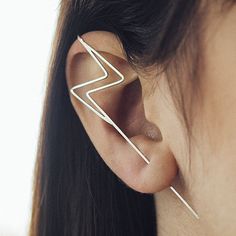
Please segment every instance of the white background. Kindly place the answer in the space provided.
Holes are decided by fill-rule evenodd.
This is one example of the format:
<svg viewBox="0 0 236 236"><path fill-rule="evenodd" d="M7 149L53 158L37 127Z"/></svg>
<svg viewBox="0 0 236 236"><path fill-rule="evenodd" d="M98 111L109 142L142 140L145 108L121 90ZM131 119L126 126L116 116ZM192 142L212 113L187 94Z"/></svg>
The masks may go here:
<svg viewBox="0 0 236 236"><path fill-rule="evenodd" d="M39 128L39 122L41 114L45 85L47 69L51 47L52 40L55 30L55 25L59 7L59 0L42 0L38 1L32 0L0 0L0 236L26 236L28 228L31 204L32 184L33 168L35 160L36 146Z"/></svg>

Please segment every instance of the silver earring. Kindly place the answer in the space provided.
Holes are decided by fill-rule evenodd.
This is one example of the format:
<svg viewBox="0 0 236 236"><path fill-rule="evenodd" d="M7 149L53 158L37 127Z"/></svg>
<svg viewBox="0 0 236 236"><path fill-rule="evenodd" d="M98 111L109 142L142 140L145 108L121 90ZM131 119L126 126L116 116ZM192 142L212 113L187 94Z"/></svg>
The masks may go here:
<svg viewBox="0 0 236 236"><path fill-rule="evenodd" d="M91 80L87 82L76 85L71 88L70 91L75 98L76 98L82 103L89 109L106 122L113 126L119 133L130 145L148 165L150 162L138 148L131 141L122 131L113 121L107 114L93 99L90 95L91 94L104 89L115 86L123 82L125 78L124 77L120 72L101 55L94 49L90 46L79 36L78 35L78 39L80 42L92 57L99 66L104 73L104 75L98 78ZM98 59L99 58L113 70L120 78L120 79L116 81L97 88L89 90L86 93L86 97L89 99L96 109L95 109L79 96L75 91L76 90L86 86L90 84L95 83L99 81L104 80L108 77L108 73L101 63ZM198 215L192 208L175 189L172 185L170 188L174 193L188 209L194 216L196 219L200 219Z"/></svg>

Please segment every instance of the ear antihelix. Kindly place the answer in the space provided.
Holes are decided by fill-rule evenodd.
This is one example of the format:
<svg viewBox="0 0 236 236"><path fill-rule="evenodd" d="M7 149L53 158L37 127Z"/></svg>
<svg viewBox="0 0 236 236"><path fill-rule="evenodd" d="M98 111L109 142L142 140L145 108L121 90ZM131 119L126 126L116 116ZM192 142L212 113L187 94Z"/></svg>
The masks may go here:
<svg viewBox="0 0 236 236"><path fill-rule="evenodd" d="M89 81L73 86L70 90L71 94L89 109L106 122L115 128L120 135L127 141L131 148L133 148L142 159L148 164L151 162L149 160L142 152L124 133L113 121L109 116L97 103L91 96L92 94L97 92L111 87L116 86L124 81L125 79L122 73L118 70L110 63L99 53L89 45L79 36L78 37L79 41L91 56L101 69L103 71L104 75ZM108 73L102 64L101 61L111 68L111 70L117 74L118 78L117 80L112 82L108 80L106 84L102 86L95 86L100 81L108 79ZM181 196L175 189L172 185L170 188L173 192L187 208L193 215L196 219L200 219L198 215L192 208ZM76 92L80 89L85 87L92 84L93 84L95 88L87 90L85 89L82 90L85 96L91 104L85 101L82 97L83 94Z"/></svg>

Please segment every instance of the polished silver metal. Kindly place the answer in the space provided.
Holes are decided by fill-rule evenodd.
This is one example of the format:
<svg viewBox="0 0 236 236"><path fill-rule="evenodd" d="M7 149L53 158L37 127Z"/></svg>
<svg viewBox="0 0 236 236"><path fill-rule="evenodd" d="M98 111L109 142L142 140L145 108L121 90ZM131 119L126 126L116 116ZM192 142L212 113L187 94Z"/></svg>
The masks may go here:
<svg viewBox="0 0 236 236"><path fill-rule="evenodd" d="M113 126L119 133L130 145L148 165L150 162L148 159L122 131L113 121L108 115L94 100L90 95L104 89L115 86L123 82L125 78L124 77L113 65L108 62L105 58L89 45L79 36L78 35L78 39L80 42L92 57L99 66L104 73L104 75L100 77L94 79L77 85L72 87L70 91L75 98L76 98L88 108L92 111L98 116L106 122ZM86 91L85 95L94 106L94 107L87 103L82 97L78 95L78 94L74 91L86 86L108 78L108 73L102 64L98 59L99 58L100 59L106 64L121 78L114 82ZM175 189L172 185L170 188L173 192L181 201L188 209L194 216L196 219L200 219L198 215L192 208Z"/></svg>

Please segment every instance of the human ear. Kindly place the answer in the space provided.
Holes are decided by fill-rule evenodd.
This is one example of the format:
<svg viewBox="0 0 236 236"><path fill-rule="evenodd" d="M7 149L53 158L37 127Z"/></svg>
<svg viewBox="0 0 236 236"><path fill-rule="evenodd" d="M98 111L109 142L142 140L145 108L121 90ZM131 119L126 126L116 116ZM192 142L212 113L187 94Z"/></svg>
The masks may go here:
<svg viewBox="0 0 236 236"><path fill-rule="evenodd" d="M116 175L126 184L134 190L145 193L154 193L162 190L170 185L177 173L177 164L168 144L162 136L160 132L161 128L148 121L145 116L145 108L143 104L142 87L137 73L131 68L126 59L121 44L116 36L110 32L100 31L92 31L81 36L82 39L115 67L124 77L124 81L114 86L98 91L92 95L93 100L102 108L109 117L148 160L148 164L137 152L112 125L102 119L70 93L71 102L84 127L96 149L105 162ZM104 75L104 73L79 40L76 40L71 47L67 55L66 68L66 77L69 92L75 86L95 79ZM85 95L87 91L112 83L118 80L117 73L111 68L99 59L102 64L108 73L107 78L73 91L79 95L87 103L94 107Z"/></svg>

